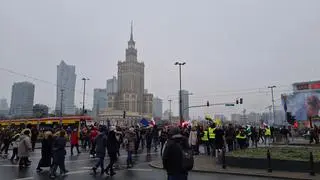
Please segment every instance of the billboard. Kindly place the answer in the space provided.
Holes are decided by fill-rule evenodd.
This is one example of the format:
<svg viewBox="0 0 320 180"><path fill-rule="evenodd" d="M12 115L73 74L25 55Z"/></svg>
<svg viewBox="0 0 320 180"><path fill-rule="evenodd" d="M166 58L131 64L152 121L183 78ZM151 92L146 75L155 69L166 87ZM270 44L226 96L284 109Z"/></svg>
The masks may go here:
<svg viewBox="0 0 320 180"><path fill-rule="evenodd" d="M295 116L296 120L301 121L308 120L310 116L313 119L319 119L320 115L320 92L314 92L301 92L295 93L291 95L282 95L282 103L284 107L284 111L291 112L292 116Z"/></svg>

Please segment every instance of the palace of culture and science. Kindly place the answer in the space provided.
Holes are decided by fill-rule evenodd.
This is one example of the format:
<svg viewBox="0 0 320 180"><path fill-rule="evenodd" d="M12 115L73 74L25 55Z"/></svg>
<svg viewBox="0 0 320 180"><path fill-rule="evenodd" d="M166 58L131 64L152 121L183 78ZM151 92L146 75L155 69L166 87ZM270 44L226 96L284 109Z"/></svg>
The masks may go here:
<svg viewBox="0 0 320 180"><path fill-rule="evenodd" d="M137 60L137 50L135 47L135 42L133 39L133 35L132 24L131 27L130 39L128 42L128 47L125 52L126 56L124 61L118 61L118 85L117 92L109 93L107 94L108 104L108 108L105 113L100 114L100 120L110 120L112 124L117 125L132 125L134 124L143 117L152 117L152 106L153 94L148 93L146 89L144 89L144 63ZM122 117L125 110L126 118Z"/></svg>

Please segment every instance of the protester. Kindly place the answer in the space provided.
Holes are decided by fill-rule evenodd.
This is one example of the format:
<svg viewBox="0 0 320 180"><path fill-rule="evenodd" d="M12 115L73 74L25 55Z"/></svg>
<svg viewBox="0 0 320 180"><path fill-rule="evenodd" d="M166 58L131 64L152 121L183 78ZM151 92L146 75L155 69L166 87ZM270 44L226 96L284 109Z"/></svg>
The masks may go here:
<svg viewBox="0 0 320 180"><path fill-rule="evenodd" d="M31 136L32 150L34 152L36 141L37 143L37 140L39 133L36 127L32 127L31 132Z"/></svg>
<svg viewBox="0 0 320 180"><path fill-rule="evenodd" d="M30 166L30 163L28 161L28 157L30 156L30 152L32 149L32 147L30 137L29 137L31 132L30 129L25 129L22 133L18 147L18 156L20 160L19 163L19 167L21 168Z"/></svg>
<svg viewBox="0 0 320 180"><path fill-rule="evenodd" d="M109 130L107 141L107 147L108 153L110 160L110 161L105 171L108 175L110 170L110 176L114 176L116 174L113 169L113 166L116 161L117 161L118 143L116 136L116 131L115 133L116 128L113 126L111 126Z"/></svg>
<svg viewBox="0 0 320 180"><path fill-rule="evenodd" d="M169 138L165 148L164 151L162 159L164 168L167 172L168 178L168 180L187 180L188 178L188 171L191 169L186 169L185 167L186 163L184 161L183 149L190 149L188 144L188 140L183 136L180 133L180 129L176 127L170 130L169 129L170 138Z"/></svg>
<svg viewBox="0 0 320 180"><path fill-rule="evenodd" d="M129 168L133 167L132 153L133 153L135 149L136 135L134 131L134 129L132 126L126 133L124 138L125 138L124 142L126 147L127 153L127 168Z"/></svg>
<svg viewBox="0 0 320 180"><path fill-rule="evenodd" d="M65 131L60 129L59 136L55 138L53 145L53 166L51 170L50 176L51 178L55 178L57 176L56 173L57 168L59 167L60 171L60 174L64 175L68 172L65 167L65 162L66 148L65 150L66 144Z"/></svg>
<svg viewBox="0 0 320 180"><path fill-rule="evenodd" d="M77 128L74 128L72 132L71 133L70 143L71 145L71 156L73 156L73 149L75 146L78 154L79 154L81 153L79 149L79 134Z"/></svg>
<svg viewBox="0 0 320 180"><path fill-rule="evenodd" d="M105 169L104 168L104 161L106 153L107 143L107 137L105 133L105 130L102 126L100 129L100 133L98 135L95 139L96 151L96 157L99 158L99 159L95 165L92 169L95 175L96 173L96 171L99 166L101 167L101 175L104 174Z"/></svg>
<svg viewBox="0 0 320 180"><path fill-rule="evenodd" d="M52 152L53 140L53 136L51 131L46 131L44 134L44 139L42 141L41 154L41 158L39 162L36 170L38 171L36 172L40 172L42 171L41 167L51 167L52 163L52 159L53 155Z"/></svg>
<svg viewBox="0 0 320 180"><path fill-rule="evenodd" d="M13 136L12 139L12 144L11 142L13 149L12 155L10 159L13 164L15 159L17 161L19 160L18 155L18 148L20 140L20 134L17 134Z"/></svg>
<svg viewBox="0 0 320 180"><path fill-rule="evenodd" d="M189 146L190 145L192 149L194 154L195 154L196 150L197 141L198 139L197 134L196 127L193 127L189 135L189 140L188 138L189 142Z"/></svg>
<svg viewBox="0 0 320 180"><path fill-rule="evenodd" d="M166 136L168 136L167 129L164 127L161 132L160 139L160 148L161 146L160 153L162 157L162 154L165 142L166 142L168 137Z"/></svg>

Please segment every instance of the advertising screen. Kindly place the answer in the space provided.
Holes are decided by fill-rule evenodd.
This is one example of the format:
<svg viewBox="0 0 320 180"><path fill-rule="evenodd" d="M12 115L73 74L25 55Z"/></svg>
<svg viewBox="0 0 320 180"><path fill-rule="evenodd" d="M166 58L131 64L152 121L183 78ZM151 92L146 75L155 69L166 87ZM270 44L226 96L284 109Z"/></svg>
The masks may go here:
<svg viewBox="0 0 320 180"><path fill-rule="evenodd" d="M301 93L296 93L292 95L283 95L282 98L282 103L284 107L284 109L287 109L287 112L291 112L292 116L295 116L296 120L300 121L307 120L308 120L308 117L312 117L314 119L319 119L320 113L320 93L318 92L299 92Z"/></svg>

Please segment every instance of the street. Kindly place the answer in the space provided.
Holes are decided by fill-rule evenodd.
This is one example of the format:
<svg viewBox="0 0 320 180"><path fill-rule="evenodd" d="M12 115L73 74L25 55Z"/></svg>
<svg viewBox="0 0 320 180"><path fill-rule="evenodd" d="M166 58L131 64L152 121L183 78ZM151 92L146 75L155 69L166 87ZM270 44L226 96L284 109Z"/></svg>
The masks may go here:
<svg viewBox="0 0 320 180"><path fill-rule="evenodd" d="M128 179L137 180L166 180L166 174L164 170L151 168L148 164L150 161L159 159L160 155L157 153L153 153L148 157L145 152L141 152L138 156L134 157L135 161L135 166L130 169L126 169L126 154L123 149L119 160L120 164L119 170L116 170L116 175L112 177L100 176L99 169L97 175L93 176L91 169L96 160L89 157L89 153L84 152L79 155L70 156L69 152L67 153L66 160L66 168L70 171L66 176L62 177L58 177L55 179L78 180L88 180L113 179L124 180ZM43 172L39 173L36 172L36 167L40 158L40 151L38 148L29 159L32 161L31 167L23 169L19 171L19 167L15 164L11 164L10 160L2 159L0 161L0 172L1 176L0 179L7 180L50 180L49 175L48 168L42 168L45 170ZM197 173L191 172L188 179L207 180L216 180L220 179L227 180L265 180L268 178L249 177L218 174L201 173ZM107 159L105 163L109 162L107 157ZM59 170L56 172L59 173Z"/></svg>

